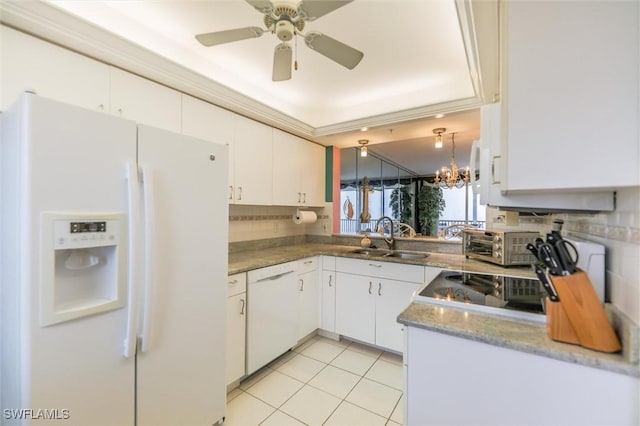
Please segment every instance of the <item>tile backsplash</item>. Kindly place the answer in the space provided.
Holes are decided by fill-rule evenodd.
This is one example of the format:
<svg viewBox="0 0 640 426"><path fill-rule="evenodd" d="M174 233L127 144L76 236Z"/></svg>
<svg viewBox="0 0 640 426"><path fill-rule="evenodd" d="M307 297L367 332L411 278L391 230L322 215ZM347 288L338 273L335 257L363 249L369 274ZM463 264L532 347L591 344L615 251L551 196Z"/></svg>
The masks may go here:
<svg viewBox="0 0 640 426"><path fill-rule="evenodd" d="M588 214L578 213L568 213L534 216L521 214L517 228L536 231L544 235L550 231L554 220L560 219L564 220L563 235L603 244L606 249L606 300L611 302L633 320L636 324L640 324L640 188L632 187L616 191L616 211L609 213ZM505 223L505 212L490 208L487 212L487 227L503 229L509 228Z"/></svg>
<svg viewBox="0 0 640 426"><path fill-rule="evenodd" d="M229 243L295 236L303 236L308 234L321 235L331 235L331 228L330 217L326 212L331 210L329 202L329 208L310 208L305 210L314 210L318 217L317 223L297 225L293 223L293 217L296 212L296 207L270 206L255 206L229 205Z"/></svg>

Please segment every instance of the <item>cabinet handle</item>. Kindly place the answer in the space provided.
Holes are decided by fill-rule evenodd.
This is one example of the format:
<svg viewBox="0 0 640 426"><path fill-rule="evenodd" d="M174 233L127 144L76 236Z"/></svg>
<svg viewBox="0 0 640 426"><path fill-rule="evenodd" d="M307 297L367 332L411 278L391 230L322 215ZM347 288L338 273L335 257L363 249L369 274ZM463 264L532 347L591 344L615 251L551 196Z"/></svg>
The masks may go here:
<svg viewBox="0 0 640 426"><path fill-rule="evenodd" d="M98 107L98 108L100 111L104 111L104 104L100 104Z"/></svg>
<svg viewBox="0 0 640 426"><path fill-rule="evenodd" d="M303 192L303 199L302 203L306 203L306 192Z"/></svg>
<svg viewBox="0 0 640 426"><path fill-rule="evenodd" d="M238 200L242 200L242 186L239 186L238 189Z"/></svg>
<svg viewBox="0 0 640 426"><path fill-rule="evenodd" d="M379 283L378 291L378 295L381 296L381 283Z"/></svg>
<svg viewBox="0 0 640 426"><path fill-rule="evenodd" d="M118 108L117 111L118 112L121 117L123 113L123 112L122 108Z"/></svg>
<svg viewBox="0 0 640 426"><path fill-rule="evenodd" d="M298 198L297 199L297 203L301 203L301 194L299 191L297 194Z"/></svg>
<svg viewBox="0 0 640 426"><path fill-rule="evenodd" d="M229 200L233 200L233 186L229 186Z"/></svg>
<svg viewBox="0 0 640 426"><path fill-rule="evenodd" d="M372 287L372 283L370 280L369 285L368 293L371 295L372 294L371 291Z"/></svg>
<svg viewBox="0 0 640 426"><path fill-rule="evenodd" d="M238 283L238 280L237 279L233 279L235 280L228 281L228 285L231 286L233 286Z"/></svg>
<svg viewBox="0 0 640 426"><path fill-rule="evenodd" d="M313 263L313 260L310 260L302 262L305 264L309 264Z"/></svg>
<svg viewBox="0 0 640 426"><path fill-rule="evenodd" d="M241 303L241 309L240 314L243 315L245 314L245 301L244 299L240 299Z"/></svg>
<svg viewBox="0 0 640 426"><path fill-rule="evenodd" d="M375 264L369 263L369 266L375 267L379 268L383 266L379 264Z"/></svg>
<svg viewBox="0 0 640 426"><path fill-rule="evenodd" d="M303 292L301 291L303 291L304 281L303 279L299 279L300 283L299 291Z"/></svg>
<svg viewBox="0 0 640 426"><path fill-rule="evenodd" d="M329 284L328 282L329 287L332 287L332 277L334 276L330 275L329 278Z"/></svg>

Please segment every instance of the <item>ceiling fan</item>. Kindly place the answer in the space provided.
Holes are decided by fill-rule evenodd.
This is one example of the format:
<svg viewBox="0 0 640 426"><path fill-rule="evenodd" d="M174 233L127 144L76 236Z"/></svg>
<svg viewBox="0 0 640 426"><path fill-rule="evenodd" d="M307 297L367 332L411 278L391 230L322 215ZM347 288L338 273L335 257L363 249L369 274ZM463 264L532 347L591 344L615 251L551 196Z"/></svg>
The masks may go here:
<svg viewBox="0 0 640 426"><path fill-rule="evenodd" d="M266 30L259 27L247 27L215 32L199 34L194 37L204 46L212 46L247 39L260 37L263 33L268 32L275 34L281 42L275 48L272 77L272 81L282 81L291 79L292 49L288 42L298 35L304 38L306 45L310 48L343 66L351 70L360 62L364 55L362 52L319 32L313 31L306 34L302 34L306 22L313 21L349 3L354 0L335 1L331 0L244 0L264 15L264 22Z"/></svg>

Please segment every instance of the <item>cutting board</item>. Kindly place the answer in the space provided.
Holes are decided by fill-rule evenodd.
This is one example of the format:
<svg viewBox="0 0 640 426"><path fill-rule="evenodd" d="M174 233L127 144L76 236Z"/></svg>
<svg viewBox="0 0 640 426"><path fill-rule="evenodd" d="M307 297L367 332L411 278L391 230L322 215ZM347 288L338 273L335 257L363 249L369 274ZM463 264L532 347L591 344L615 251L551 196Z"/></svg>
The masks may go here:
<svg viewBox="0 0 640 426"><path fill-rule="evenodd" d="M565 276L553 276L552 281L561 301L555 303L552 309L554 317L551 322L552 330L549 330L550 336L554 339L553 331L560 341L564 337L569 343L576 343L570 331L567 330L567 321L570 325L578 344L588 348L604 352L616 352L621 350L621 345L599 299L586 273L579 271L571 275Z"/></svg>

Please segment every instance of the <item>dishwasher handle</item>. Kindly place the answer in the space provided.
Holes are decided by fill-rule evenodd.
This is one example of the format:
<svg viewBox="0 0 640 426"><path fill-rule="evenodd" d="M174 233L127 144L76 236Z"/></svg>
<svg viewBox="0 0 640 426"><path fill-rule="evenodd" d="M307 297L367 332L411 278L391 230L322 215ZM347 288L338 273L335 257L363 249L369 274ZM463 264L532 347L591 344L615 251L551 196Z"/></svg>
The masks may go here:
<svg viewBox="0 0 640 426"><path fill-rule="evenodd" d="M295 271L291 270L290 271L284 272L276 275L263 278L257 280L256 282L260 282L267 281L275 280L292 273Z"/></svg>

